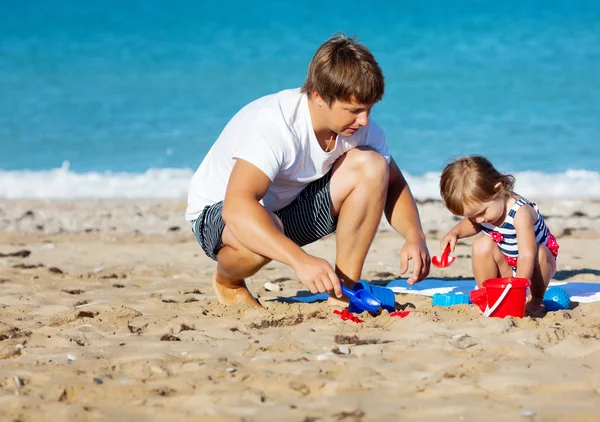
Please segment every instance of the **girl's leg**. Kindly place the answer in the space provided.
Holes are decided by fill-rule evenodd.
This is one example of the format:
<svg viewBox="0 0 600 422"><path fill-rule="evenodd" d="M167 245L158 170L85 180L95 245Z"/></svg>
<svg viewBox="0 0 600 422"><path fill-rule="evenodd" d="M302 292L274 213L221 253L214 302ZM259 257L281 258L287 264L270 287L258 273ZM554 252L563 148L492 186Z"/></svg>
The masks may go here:
<svg viewBox="0 0 600 422"><path fill-rule="evenodd" d="M472 264L474 276L478 287L481 288L483 282L489 279L499 277L508 277L512 276L512 269L497 245L493 240L486 235L482 235L474 241L472 248Z"/></svg>
<svg viewBox="0 0 600 422"><path fill-rule="evenodd" d="M531 298L527 306L528 311L535 312L539 310L543 310L543 297L550 281L555 274L556 270L556 261L551 252L545 245L539 245L538 248L537 258L531 280L532 285L530 289L531 293Z"/></svg>

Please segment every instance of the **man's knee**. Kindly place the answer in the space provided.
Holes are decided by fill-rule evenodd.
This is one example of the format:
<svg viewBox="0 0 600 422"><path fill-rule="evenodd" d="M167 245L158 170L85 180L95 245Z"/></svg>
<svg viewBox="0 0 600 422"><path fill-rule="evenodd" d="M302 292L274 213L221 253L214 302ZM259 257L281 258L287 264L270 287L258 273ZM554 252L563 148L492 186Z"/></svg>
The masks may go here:
<svg viewBox="0 0 600 422"><path fill-rule="evenodd" d="M334 215L337 215L342 205L351 193L358 187L365 187L371 196L382 197L388 186L389 174L389 167L385 158L375 150L361 147L352 149L338 159L334 167L330 187Z"/></svg>
<svg viewBox="0 0 600 422"><path fill-rule="evenodd" d="M334 172L340 171L349 177L354 176L358 183L370 183L383 184L387 183L389 170L387 160L378 152L370 148L357 147L347 152L344 156L340 158L340 161L336 167L334 167Z"/></svg>

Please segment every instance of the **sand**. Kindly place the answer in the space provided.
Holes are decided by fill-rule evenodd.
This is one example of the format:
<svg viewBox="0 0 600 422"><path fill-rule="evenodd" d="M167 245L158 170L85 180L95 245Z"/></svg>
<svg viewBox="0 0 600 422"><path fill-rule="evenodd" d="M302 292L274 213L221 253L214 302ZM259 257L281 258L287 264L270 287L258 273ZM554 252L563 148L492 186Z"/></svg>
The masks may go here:
<svg viewBox="0 0 600 422"><path fill-rule="evenodd" d="M393 421L398 420L447 421L588 421L600 419L600 303L573 304L571 310L555 312L538 319L485 319L474 306L432 307L430 297L396 294L398 308L412 311L406 318L366 315L363 325L340 320L326 304L297 304L285 300L304 288L288 267L272 263L247 282L266 310L220 306L209 287L214 263L204 255L183 218L185 203L177 201L0 201L0 420L19 421L109 420L114 421ZM561 246L556 280L600 282L600 199L557 200L537 201ZM398 278L401 238L383 221L365 265L363 277L382 282ZM439 254L439 239L455 222L439 201L424 200L418 202L431 253ZM457 262L447 270L432 269L431 276L470 277L470 239L461 241L456 252ZM311 252L334 262L333 235L306 248ZM281 291L269 292L263 286L268 281L280 286Z"/></svg>

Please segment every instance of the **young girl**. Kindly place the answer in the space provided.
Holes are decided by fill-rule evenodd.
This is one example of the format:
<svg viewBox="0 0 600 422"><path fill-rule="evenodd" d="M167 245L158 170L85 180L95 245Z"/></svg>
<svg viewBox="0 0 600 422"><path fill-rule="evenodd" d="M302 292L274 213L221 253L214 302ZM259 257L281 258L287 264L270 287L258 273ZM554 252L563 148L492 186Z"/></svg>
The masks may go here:
<svg viewBox="0 0 600 422"><path fill-rule="evenodd" d="M446 166L441 174L440 191L448 209L455 215L465 217L442 238L440 245L443 251L449 243L452 252L454 251L457 240L475 235L481 231L485 234L474 241L472 248L472 265L476 283L480 288L485 280L497 277L519 277L531 280L531 299L526 307L530 313L544 312L543 297L549 282L556 272L556 259L559 247L554 236L549 231L536 205L512 191L515 181L513 176L501 173L483 156L467 156L455 160Z"/></svg>

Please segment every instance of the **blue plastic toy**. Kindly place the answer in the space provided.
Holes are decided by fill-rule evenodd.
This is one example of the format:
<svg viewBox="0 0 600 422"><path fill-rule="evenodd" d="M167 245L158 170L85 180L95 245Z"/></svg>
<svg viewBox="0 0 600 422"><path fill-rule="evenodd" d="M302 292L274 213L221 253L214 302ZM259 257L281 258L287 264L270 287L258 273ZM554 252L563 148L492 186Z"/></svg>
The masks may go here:
<svg viewBox="0 0 600 422"><path fill-rule="evenodd" d="M440 293L435 293L432 298L432 306L442 306L447 307L456 305L469 304L471 303L469 296L465 295L461 293L457 294L453 293L448 293L444 294Z"/></svg>
<svg viewBox="0 0 600 422"><path fill-rule="evenodd" d="M353 287L352 289L355 293L361 290L365 290L368 292L378 300L379 300L381 307L389 312L393 312L395 309L395 296L394 292L390 289L386 287L374 285L369 283L365 280L359 280ZM364 310L358 308L351 303L349 308L350 312L359 313Z"/></svg>
<svg viewBox="0 0 600 422"><path fill-rule="evenodd" d="M342 290L345 295L349 297L351 304L362 311L375 312L379 311L381 307L381 302L366 289L362 289L355 291L346 287L342 285Z"/></svg>
<svg viewBox="0 0 600 422"><path fill-rule="evenodd" d="M546 310L551 312L554 311L565 310L569 309L570 305L570 297L568 293L563 289L559 287L549 287L546 292L543 298L543 302Z"/></svg>

